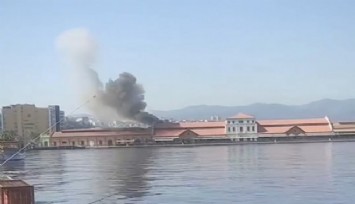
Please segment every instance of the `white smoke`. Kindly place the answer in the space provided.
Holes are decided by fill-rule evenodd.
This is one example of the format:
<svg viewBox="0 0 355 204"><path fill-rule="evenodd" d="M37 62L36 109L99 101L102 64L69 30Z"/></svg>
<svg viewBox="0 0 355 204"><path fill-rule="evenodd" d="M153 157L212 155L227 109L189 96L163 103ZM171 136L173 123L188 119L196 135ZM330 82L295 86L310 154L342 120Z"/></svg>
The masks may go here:
<svg viewBox="0 0 355 204"><path fill-rule="evenodd" d="M68 30L59 35L56 40L56 45L58 49L62 52L69 61L69 62L74 64L80 68L87 68L84 66L89 66L94 64L96 60L97 54L98 46L96 42L89 32L89 31L83 28L78 28L76 29Z"/></svg>

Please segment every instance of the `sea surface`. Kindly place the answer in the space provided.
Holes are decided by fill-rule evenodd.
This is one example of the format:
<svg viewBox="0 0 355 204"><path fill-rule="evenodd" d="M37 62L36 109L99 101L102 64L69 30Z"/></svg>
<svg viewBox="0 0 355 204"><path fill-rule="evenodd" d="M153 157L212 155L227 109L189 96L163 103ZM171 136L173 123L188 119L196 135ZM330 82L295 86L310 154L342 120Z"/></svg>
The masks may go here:
<svg viewBox="0 0 355 204"><path fill-rule="evenodd" d="M292 204L318 204L355 203L355 143L338 143L279 144L224 146L189 147L131 148L75 150L41 151L34 151L28 152L25 162L12 162L1 168L2 173L17 178L22 179L35 186L36 203L42 204L67 203L73 204L100 203L202 203L240 203L263 204L273 203Z"/></svg>

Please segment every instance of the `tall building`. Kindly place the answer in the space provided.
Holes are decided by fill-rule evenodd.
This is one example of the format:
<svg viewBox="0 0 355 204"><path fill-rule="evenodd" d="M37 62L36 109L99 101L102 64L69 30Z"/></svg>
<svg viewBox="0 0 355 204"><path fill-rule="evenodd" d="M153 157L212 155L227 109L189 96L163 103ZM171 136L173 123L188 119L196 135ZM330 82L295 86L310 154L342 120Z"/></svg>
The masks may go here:
<svg viewBox="0 0 355 204"><path fill-rule="evenodd" d="M2 132L3 128L3 124L2 126L3 122L3 118L1 112L0 114L0 135L3 131Z"/></svg>
<svg viewBox="0 0 355 204"><path fill-rule="evenodd" d="M221 121L221 117L219 116L211 116L210 119L210 121Z"/></svg>
<svg viewBox="0 0 355 204"><path fill-rule="evenodd" d="M65 112L64 111L60 111L60 130L63 130L64 129L65 121Z"/></svg>
<svg viewBox="0 0 355 204"><path fill-rule="evenodd" d="M58 132L62 130L63 129L64 121L65 114L64 111L60 111L60 107L57 105L50 105L52 106L48 106L48 113L49 123L50 131L51 133L56 132Z"/></svg>
<svg viewBox="0 0 355 204"><path fill-rule="evenodd" d="M19 104L15 105L6 106L2 108L2 121L3 131L7 131L12 132L17 135L19 139L20 139L26 143L26 142L30 141L33 136L41 133L47 131L49 127L48 112L48 108L39 108L34 105L26 104Z"/></svg>

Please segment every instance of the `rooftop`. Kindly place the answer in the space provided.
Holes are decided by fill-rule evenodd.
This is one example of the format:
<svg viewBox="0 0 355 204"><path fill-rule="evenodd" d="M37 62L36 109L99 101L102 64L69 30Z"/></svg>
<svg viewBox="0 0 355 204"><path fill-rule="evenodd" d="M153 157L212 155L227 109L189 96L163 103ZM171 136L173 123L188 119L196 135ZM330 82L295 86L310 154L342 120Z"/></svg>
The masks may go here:
<svg viewBox="0 0 355 204"><path fill-rule="evenodd" d="M237 115L230 117L226 118L229 119L254 119L255 117L254 116L242 113L238 113Z"/></svg>
<svg viewBox="0 0 355 204"><path fill-rule="evenodd" d="M224 121L214 121L212 122L189 122L171 123L161 123L156 125L155 128L158 129L170 128L169 129L175 128L179 129L184 128L206 128L223 127L224 129Z"/></svg>
<svg viewBox="0 0 355 204"><path fill-rule="evenodd" d="M151 135L151 131L147 129L147 130L142 131L132 130L116 130L110 129L106 130L100 129L102 130L89 130L79 131L81 130L69 131L57 132L53 133L52 137L54 138L63 137L91 137L110 136L146 136Z"/></svg>
<svg viewBox="0 0 355 204"><path fill-rule="evenodd" d="M262 126L287 126L306 125L321 125L319 124L329 125L329 121L325 117L323 118L318 118L300 119L292 119L266 120L258 120L257 122Z"/></svg>
<svg viewBox="0 0 355 204"><path fill-rule="evenodd" d="M259 133L272 134L282 134L286 133L293 128L298 128L306 133L329 133L333 131L329 125L316 125L310 126L308 125L304 126L300 125L300 126L261 126L259 129Z"/></svg>

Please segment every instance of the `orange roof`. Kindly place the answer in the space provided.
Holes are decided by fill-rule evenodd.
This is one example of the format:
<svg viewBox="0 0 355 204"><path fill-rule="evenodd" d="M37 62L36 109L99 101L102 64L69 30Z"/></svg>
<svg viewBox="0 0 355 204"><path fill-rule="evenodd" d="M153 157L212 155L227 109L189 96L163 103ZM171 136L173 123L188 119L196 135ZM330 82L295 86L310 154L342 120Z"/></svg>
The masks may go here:
<svg viewBox="0 0 355 204"><path fill-rule="evenodd" d="M284 126L282 127L264 127L264 131L261 131L261 133L273 134L277 134L286 133L290 128L291 130L292 126Z"/></svg>
<svg viewBox="0 0 355 204"><path fill-rule="evenodd" d="M189 122L171 123L161 123L156 125L155 128L158 129L167 128L171 129L178 128L178 129L185 128L207 128L220 127L224 127L225 124L224 121L219 121L217 122Z"/></svg>
<svg viewBox="0 0 355 204"><path fill-rule="evenodd" d="M325 118L314 118L310 119L296 119L278 120L258 120L257 122L262 126L294 126L305 125L324 124L329 124L328 120Z"/></svg>
<svg viewBox="0 0 355 204"><path fill-rule="evenodd" d="M154 134L154 137L177 137L186 131L187 130L181 129L164 129L160 130L156 130Z"/></svg>
<svg viewBox="0 0 355 204"><path fill-rule="evenodd" d="M199 135L197 136L216 136L225 135L225 129L223 128L198 128L196 129L192 129L192 131L196 133L197 134Z"/></svg>
<svg viewBox="0 0 355 204"><path fill-rule="evenodd" d="M333 123L333 126L334 132L341 133L354 133L355 131L355 122L340 122L336 123Z"/></svg>
<svg viewBox="0 0 355 204"><path fill-rule="evenodd" d="M242 113L240 113L236 115L228 118L229 119L253 119L256 117Z"/></svg>
<svg viewBox="0 0 355 204"><path fill-rule="evenodd" d="M55 132L52 136L53 138L64 137L92 137L111 136L141 136L150 135L150 132L146 131L108 131L104 130L106 131L80 131L62 132Z"/></svg>
<svg viewBox="0 0 355 204"><path fill-rule="evenodd" d="M328 125L320 125L322 126L318 125L320 126L298 126L307 133L313 133L328 132L332 132L332 130L330 126Z"/></svg>
<svg viewBox="0 0 355 204"><path fill-rule="evenodd" d="M184 133L186 131L190 131L197 134L199 136L214 136L225 135L225 129L223 128L195 128L191 129L156 129L154 136L159 137L177 137Z"/></svg>
<svg viewBox="0 0 355 204"><path fill-rule="evenodd" d="M280 134L285 133L294 127L297 127L303 130L306 134L309 133L317 133L332 132L331 128L327 125L317 125L311 126L307 125L305 126L281 126L277 127L273 126L269 127L263 127L263 130L259 132L261 133L268 134Z"/></svg>
<svg viewBox="0 0 355 204"><path fill-rule="evenodd" d="M334 132L339 133L355 133L355 128L349 128L345 129L335 129Z"/></svg>

